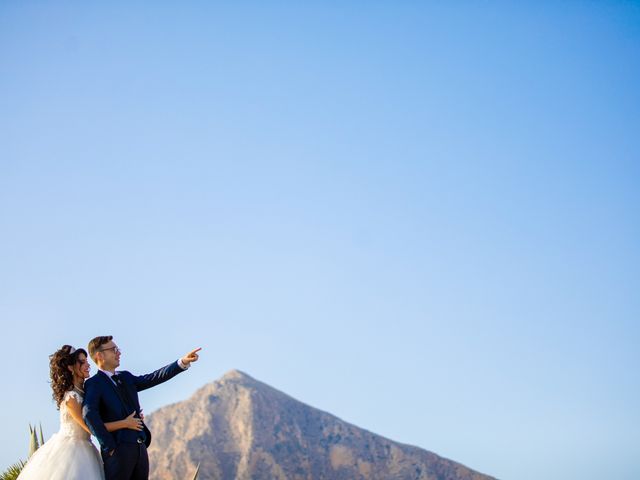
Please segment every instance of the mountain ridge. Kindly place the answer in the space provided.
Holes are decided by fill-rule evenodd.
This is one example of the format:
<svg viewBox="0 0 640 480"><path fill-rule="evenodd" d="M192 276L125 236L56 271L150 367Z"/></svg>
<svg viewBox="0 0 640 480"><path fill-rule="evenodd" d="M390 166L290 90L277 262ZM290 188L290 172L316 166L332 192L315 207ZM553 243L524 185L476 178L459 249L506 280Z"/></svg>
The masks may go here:
<svg viewBox="0 0 640 480"><path fill-rule="evenodd" d="M149 449L152 480L184 478L200 464L200 480L220 479L289 480L331 479L340 480L371 479L458 480L489 480L493 478L419 447L394 441L347 422L332 414L310 406L240 370L232 369L218 379L201 387L187 400L162 407L148 416L147 422L155 437Z"/></svg>

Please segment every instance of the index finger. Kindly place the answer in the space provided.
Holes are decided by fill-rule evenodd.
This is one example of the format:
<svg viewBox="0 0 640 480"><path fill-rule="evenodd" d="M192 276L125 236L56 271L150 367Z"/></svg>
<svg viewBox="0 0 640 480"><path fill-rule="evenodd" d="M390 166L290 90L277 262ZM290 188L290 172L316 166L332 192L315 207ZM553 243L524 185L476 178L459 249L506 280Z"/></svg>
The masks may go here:
<svg viewBox="0 0 640 480"><path fill-rule="evenodd" d="M191 355L196 353L200 351L201 349L202 351L202 347L199 347L195 349L188 353L190 354L187 355Z"/></svg>

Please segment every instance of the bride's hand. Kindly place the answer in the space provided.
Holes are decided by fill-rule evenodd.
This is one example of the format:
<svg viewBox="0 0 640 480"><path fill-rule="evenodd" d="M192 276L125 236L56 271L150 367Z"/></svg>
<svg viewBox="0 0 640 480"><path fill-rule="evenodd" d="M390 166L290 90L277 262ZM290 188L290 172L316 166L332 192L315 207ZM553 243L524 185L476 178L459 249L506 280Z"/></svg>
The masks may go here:
<svg viewBox="0 0 640 480"><path fill-rule="evenodd" d="M125 428L134 430L138 431L142 430L142 420L139 418L133 416L137 413L136 412L132 412L131 414L124 419L125 424Z"/></svg>

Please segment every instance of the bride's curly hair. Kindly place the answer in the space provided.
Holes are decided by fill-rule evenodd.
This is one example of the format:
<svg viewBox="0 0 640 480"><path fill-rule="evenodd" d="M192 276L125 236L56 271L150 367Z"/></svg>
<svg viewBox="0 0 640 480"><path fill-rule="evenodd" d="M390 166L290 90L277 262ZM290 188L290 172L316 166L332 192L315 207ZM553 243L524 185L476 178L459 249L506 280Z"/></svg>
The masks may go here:
<svg viewBox="0 0 640 480"><path fill-rule="evenodd" d="M50 356L50 370L51 386L53 391L52 395L58 409L66 392L72 390L74 386L73 375L68 367L73 365L78 361L78 357L81 353L87 355L85 350L80 348L75 350L69 345L64 345Z"/></svg>

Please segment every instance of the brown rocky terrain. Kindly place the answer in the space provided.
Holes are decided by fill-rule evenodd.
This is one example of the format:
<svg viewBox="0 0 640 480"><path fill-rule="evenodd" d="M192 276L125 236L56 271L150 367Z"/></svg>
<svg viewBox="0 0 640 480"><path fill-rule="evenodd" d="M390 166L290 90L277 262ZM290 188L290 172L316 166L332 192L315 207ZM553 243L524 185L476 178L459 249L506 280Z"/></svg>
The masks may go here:
<svg viewBox="0 0 640 480"><path fill-rule="evenodd" d="M304 404L273 388L235 369L218 380L201 388L188 400L162 408L149 415L146 420L153 434L153 441L149 451L151 466L151 480L191 479L196 465L200 464L199 480L221 479L258 480L301 480L320 479L343 480L373 479L426 480L492 480L489 476L478 473L460 464L419 448L395 442L352 425L332 415Z"/></svg>

